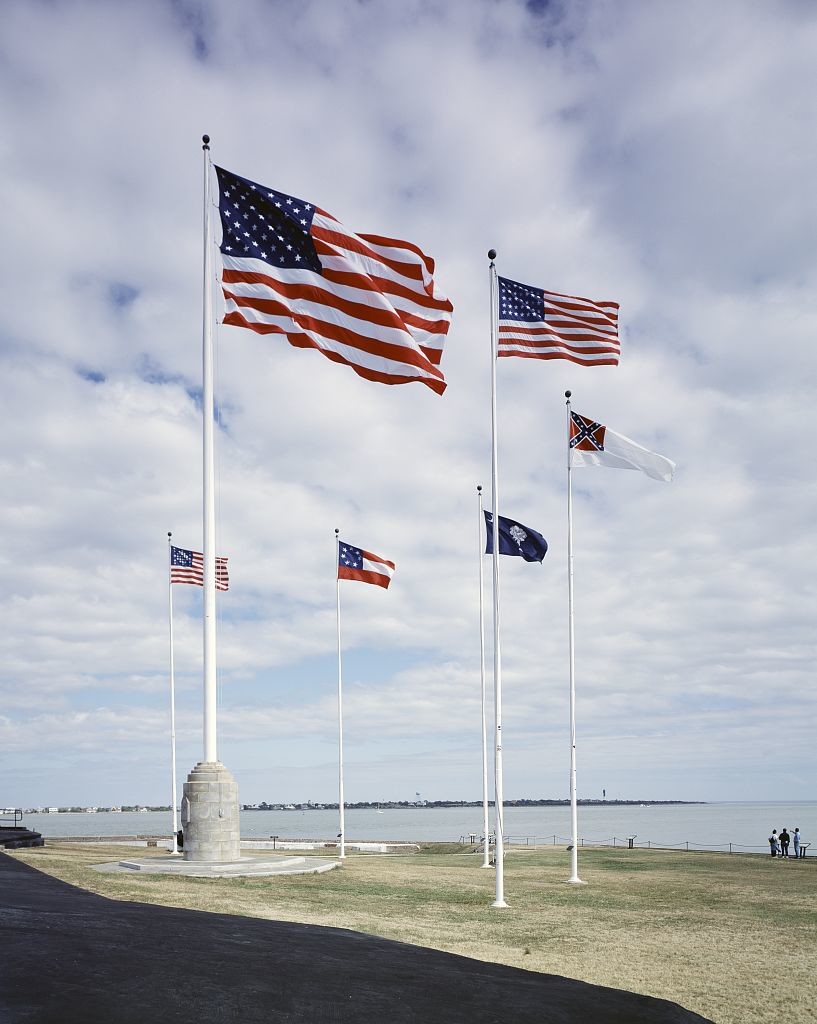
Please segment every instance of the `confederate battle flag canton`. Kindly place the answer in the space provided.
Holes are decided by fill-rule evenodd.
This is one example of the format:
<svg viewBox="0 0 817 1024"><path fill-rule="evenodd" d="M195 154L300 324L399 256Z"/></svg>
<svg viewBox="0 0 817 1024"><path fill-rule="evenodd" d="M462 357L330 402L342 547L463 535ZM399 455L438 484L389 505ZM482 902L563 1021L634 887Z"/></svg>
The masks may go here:
<svg viewBox="0 0 817 1024"><path fill-rule="evenodd" d="M604 451L605 427L571 411L571 433L569 445L571 449L575 449L579 451Z"/></svg>

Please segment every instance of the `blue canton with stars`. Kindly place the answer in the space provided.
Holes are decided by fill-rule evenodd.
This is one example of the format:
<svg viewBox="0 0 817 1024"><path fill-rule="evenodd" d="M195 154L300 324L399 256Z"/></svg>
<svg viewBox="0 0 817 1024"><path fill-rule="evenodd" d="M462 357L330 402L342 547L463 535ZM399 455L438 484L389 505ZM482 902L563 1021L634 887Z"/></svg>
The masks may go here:
<svg viewBox="0 0 817 1024"><path fill-rule="evenodd" d="M216 166L219 185L219 209L223 232L220 249L223 254L239 258L255 258L284 269L306 269L321 273L321 266L310 232L315 210L313 206L301 200L265 187Z"/></svg>
<svg viewBox="0 0 817 1024"><path fill-rule="evenodd" d="M499 319L531 323L544 321L545 315L544 291L539 289L504 278L498 276L499 288Z"/></svg>
<svg viewBox="0 0 817 1024"><path fill-rule="evenodd" d="M193 552L189 550L176 547L171 545L171 565L175 566L192 567L193 563Z"/></svg>
<svg viewBox="0 0 817 1024"><path fill-rule="evenodd" d="M339 567L344 567L352 569L363 569L363 557L362 550L348 545L341 542L339 545Z"/></svg>

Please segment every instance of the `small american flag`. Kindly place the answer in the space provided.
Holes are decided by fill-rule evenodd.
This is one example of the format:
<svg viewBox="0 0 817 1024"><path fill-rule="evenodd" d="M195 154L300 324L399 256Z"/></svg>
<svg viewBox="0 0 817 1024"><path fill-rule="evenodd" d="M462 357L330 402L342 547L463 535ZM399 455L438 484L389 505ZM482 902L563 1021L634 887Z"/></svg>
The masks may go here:
<svg viewBox="0 0 817 1024"><path fill-rule="evenodd" d="M546 359L564 358L583 365L617 365L619 361L618 316L619 304L612 302L598 301L550 292L499 277L499 322L498 355Z"/></svg>
<svg viewBox="0 0 817 1024"><path fill-rule="evenodd" d="M440 395L447 386L439 364L454 307L434 284L434 262L412 243L374 235L353 233L328 213L308 202L263 186L217 167L222 234L223 290L226 302L225 324L247 328L261 334L283 334L293 347L318 349L331 360L347 365L365 379L393 385L419 380Z"/></svg>
<svg viewBox="0 0 817 1024"><path fill-rule="evenodd" d="M190 584L204 586L204 562L202 553L171 546L170 553L170 583L179 583ZM226 592L229 588L229 581L226 557L216 557L216 589Z"/></svg>

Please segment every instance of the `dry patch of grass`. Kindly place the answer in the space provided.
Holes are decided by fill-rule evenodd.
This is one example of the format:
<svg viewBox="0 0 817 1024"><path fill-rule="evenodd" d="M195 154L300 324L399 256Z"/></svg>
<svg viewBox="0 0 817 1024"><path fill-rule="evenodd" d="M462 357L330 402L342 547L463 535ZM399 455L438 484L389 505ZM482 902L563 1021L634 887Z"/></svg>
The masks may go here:
<svg viewBox="0 0 817 1024"><path fill-rule="evenodd" d="M817 940L817 859L785 862L756 856L636 850L584 850L579 871L587 886L567 886L568 862L563 848L508 853L504 885L509 910L492 910L494 875L481 867L481 855L459 853L459 848L430 847L410 856L351 854L342 869L321 875L211 880L140 875L98 874L90 865L133 855L123 848L49 846L39 850L14 851L13 855L55 876L108 897L224 913L342 927L474 957L670 999L722 1024L778 1024L781 1019L816 1021L815 951Z"/></svg>

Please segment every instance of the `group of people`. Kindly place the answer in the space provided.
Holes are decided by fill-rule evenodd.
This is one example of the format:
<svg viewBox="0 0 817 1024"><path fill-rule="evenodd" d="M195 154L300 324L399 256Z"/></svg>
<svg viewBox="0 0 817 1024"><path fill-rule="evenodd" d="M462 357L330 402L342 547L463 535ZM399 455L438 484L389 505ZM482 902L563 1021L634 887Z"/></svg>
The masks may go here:
<svg viewBox="0 0 817 1024"><path fill-rule="evenodd" d="M779 856L788 858L790 842L793 844L794 858L799 858L806 855L803 847L801 835L798 827L795 828L794 832L791 836L784 826L778 834L776 829L773 829L769 839L771 857Z"/></svg>

